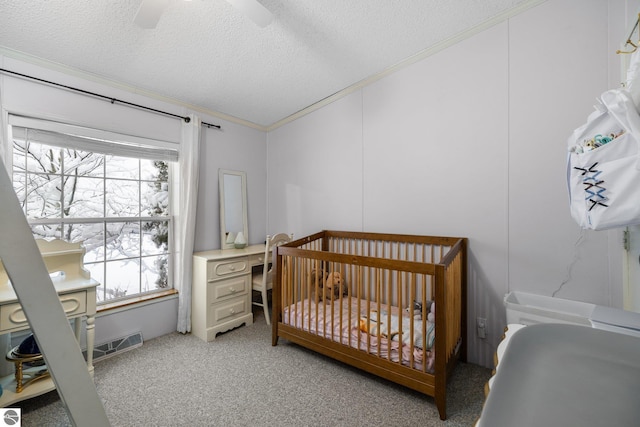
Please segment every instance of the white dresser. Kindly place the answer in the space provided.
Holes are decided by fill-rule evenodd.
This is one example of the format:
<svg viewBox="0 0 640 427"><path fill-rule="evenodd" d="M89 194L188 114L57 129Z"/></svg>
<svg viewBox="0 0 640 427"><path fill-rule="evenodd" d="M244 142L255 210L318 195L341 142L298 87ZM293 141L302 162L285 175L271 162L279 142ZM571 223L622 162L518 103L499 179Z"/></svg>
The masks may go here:
<svg viewBox="0 0 640 427"><path fill-rule="evenodd" d="M192 333L205 341L211 341L215 339L216 335L242 325L250 325L254 322L251 307L252 288L251 281L252 266L264 265L264 258L265 244L249 246L243 249L230 249L195 252L193 258L192 318Z"/></svg>

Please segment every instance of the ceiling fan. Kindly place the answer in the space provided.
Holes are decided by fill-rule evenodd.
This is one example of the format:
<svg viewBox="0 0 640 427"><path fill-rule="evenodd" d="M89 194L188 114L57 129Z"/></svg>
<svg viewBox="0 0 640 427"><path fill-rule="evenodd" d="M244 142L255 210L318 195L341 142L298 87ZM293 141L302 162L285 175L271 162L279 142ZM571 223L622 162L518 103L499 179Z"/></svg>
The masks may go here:
<svg viewBox="0 0 640 427"><path fill-rule="evenodd" d="M151 29L155 28L162 14L168 5L169 0L142 0L139 8L134 19L134 23L140 27L146 29ZM272 13L256 0L225 0L230 4L243 13L260 27L266 27L272 21L273 17Z"/></svg>

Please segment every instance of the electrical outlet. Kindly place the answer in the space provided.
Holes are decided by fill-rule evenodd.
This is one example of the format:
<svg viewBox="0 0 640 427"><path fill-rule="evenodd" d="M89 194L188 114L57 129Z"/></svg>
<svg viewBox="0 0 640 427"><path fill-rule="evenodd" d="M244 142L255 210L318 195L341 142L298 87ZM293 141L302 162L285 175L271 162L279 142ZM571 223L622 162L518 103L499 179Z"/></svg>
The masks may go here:
<svg viewBox="0 0 640 427"><path fill-rule="evenodd" d="M484 318L478 317L477 320L476 324L477 328L477 336L481 339L485 339L486 337L486 319Z"/></svg>

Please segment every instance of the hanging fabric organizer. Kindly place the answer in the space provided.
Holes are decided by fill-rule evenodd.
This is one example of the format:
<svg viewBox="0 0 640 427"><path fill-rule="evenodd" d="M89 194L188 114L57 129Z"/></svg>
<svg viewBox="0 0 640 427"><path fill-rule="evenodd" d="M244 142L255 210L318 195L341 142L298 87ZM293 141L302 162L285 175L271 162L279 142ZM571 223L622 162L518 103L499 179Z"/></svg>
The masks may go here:
<svg viewBox="0 0 640 427"><path fill-rule="evenodd" d="M599 98L594 112L588 117L587 122L573 132L568 141L569 151L567 173L571 215L582 228L600 230L640 224L640 116L638 112L640 103L640 44L640 13L625 44L630 50L619 50L615 53L631 55L623 88L606 91ZM638 29L638 42L634 43L630 39Z"/></svg>
<svg viewBox="0 0 640 427"><path fill-rule="evenodd" d="M575 130L569 139L568 180L572 216L581 227L596 230L600 230L636 224L640 224L640 117L629 92L625 89L615 89L603 93L599 99L599 103L584 125Z"/></svg>

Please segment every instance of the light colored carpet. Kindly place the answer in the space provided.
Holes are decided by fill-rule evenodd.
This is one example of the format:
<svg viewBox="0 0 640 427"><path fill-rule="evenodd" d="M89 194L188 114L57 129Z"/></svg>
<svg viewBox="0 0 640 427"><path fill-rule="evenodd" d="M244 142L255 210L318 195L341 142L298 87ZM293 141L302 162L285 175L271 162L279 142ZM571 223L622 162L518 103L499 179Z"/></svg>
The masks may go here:
<svg viewBox="0 0 640 427"><path fill-rule="evenodd" d="M143 346L98 362L95 366L95 383L111 424L115 426L384 426L473 426L480 414L484 397L483 389L491 370L471 364L460 363L455 369L448 390L448 420L441 421L432 398L368 374L307 350L281 339L277 347L271 347L271 330L264 320L263 312L257 311L253 326L239 328L219 336L212 342L206 343L193 336L174 333L146 341ZM23 413L22 426L67 426L71 423L55 392L20 403Z"/></svg>

